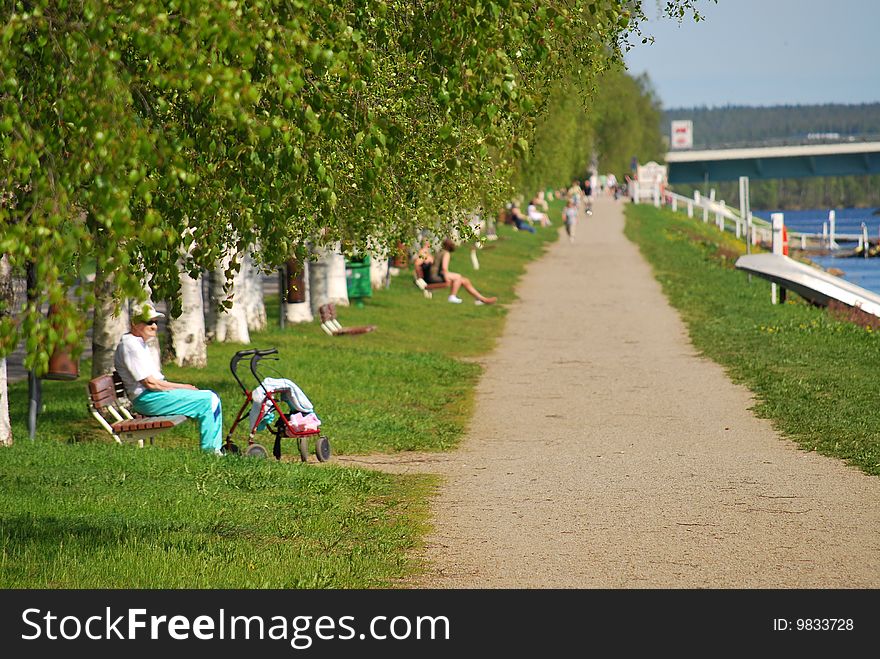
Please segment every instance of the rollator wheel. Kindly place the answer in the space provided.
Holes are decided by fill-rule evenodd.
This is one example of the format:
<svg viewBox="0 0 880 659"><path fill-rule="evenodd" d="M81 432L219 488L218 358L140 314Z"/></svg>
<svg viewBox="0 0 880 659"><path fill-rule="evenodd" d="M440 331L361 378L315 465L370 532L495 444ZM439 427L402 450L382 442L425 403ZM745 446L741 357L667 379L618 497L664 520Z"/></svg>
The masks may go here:
<svg viewBox="0 0 880 659"><path fill-rule="evenodd" d="M299 452L302 462L307 462L309 450L308 449L308 437L299 437L298 444Z"/></svg>
<svg viewBox="0 0 880 659"><path fill-rule="evenodd" d="M316 441L315 454L320 462L325 462L330 458L331 452L329 440L327 437L322 435Z"/></svg>
<svg viewBox="0 0 880 659"><path fill-rule="evenodd" d="M250 444L243 454L248 457L261 458L268 458L268 452L266 448L259 444Z"/></svg>
<svg viewBox="0 0 880 659"><path fill-rule="evenodd" d="M239 447L235 444L231 442L228 442L221 447L222 451L226 454L231 454L235 455L240 453Z"/></svg>

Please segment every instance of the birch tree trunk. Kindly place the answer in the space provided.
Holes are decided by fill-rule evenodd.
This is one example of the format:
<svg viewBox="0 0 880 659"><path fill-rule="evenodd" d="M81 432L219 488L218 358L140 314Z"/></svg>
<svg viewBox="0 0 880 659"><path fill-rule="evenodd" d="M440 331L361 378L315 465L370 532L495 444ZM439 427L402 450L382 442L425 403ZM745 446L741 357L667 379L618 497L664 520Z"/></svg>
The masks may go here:
<svg viewBox="0 0 880 659"><path fill-rule="evenodd" d="M293 258L287 261L286 270L286 277L287 285L285 311L285 321L291 323L303 323L312 322L314 318L310 304L309 270L310 266L308 260L301 260Z"/></svg>
<svg viewBox="0 0 880 659"><path fill-rule="evenodd" d="M9 415L8 394L8 382L6 362L6 357L0 357L0 446L12 446L13 440ZM10 316L14 304L11 267L7 256L3 254L0 258L0 315Z"/></svg>
<svg viewBox="0 0 880 659"><path fill-rule="evenodd" d="M231 290L228 295L225 289L226 279L226 272L233 257L225 256L213 272L211 279L211 287L209 323L209 333L212 340L219 342L233 342L249 344L250 340L245 305L242 301L244 288L245 268L243 264L233 278ZM231 307L225 309L219 305L228 299L232 303Z"/></svg>
<svg viewBox="0 0 880 659"><path fill-rule="evenodd" d="M249 331L264 331L267 326L267 320L263 290L263 272L256 264L251 253L247 252L242 265L245 272L246 289L242 300L245 305L247 322Z"/></svg>
<svg viewBox="0 0 880 659"><path fill-rule="evenodd" d="M308 266L308 279L309 301L311 308L311 312L314 317L319 317L319 308L329 302L327 282L328 280L328 262L325 255L325 250L321 249L316 249L314 254L315 258L309 261Z"/></svg>
<svg viewBox="0 0 880 659"><path fill-rule="evenodd" d="M327 293L328 301L338 306L349 306L349 301L346 276L345 257L338 249L327 252L327 260L328 264L327 275Z"/></svg>
<svg viewBox="0 0 880 659"><path fill-rule="evenodd" d="M203 369L207 364L206 335L201 275L195 280L185 271L180 262L179 267L181 291L181 314L176 318L167 319L167 330L166 351L168 359L178 366L188 366Z"/></svg>
<svg viewBox="0 0 880 659"><path fill-rule="evenodd" d="M96 299L93 315L92 344L92 361L91 378L104 374L110 374L114 369L114 357L116 348L121 338L129 330L129 317L128 308L125 303L118 303L114 298L115 284L112 272L104 272L102 268L98 267L95 280L95 295Z"/></svg>
<svg viewBox="0 0 880 659"><path fill-rule="evenodd" d="M160 343L158 337L163 329L163 322L167 322L167 320L160 320L157 336L145 342L146 346L158 370L161 371L162 357ZM152 276L148 273L144 282L144 287L146 295L146 302L158 309L152 298L152 289L149 282ZM129 318L131 318L133 313L138 311L132 306L137 304L129 301Z"/></svg>
<svg viewBox="0 0 880 659"><path fill-rule="evenodd" d="M370 250L370 278L372 290L385 288L388 280L388 249L376 247Z"/></svg>

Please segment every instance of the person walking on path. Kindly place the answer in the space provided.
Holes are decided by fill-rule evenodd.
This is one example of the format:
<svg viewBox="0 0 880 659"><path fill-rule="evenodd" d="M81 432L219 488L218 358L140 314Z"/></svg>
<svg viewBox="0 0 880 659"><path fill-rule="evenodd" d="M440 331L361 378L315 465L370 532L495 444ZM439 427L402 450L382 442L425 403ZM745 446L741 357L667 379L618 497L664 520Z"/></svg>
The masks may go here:
<svg viewBox="0 0 880 659"><path fill-rule="evenodd" d="M570 243L574 243L575 231L578 217L578 209L574 199L569 199L562 213L562 217L566 233Z"/></svg>
<svg viewBox="0 0 880 659"><path fill-rule="evenodd" d="M880 481L833 459L800 450L749 411L754 402L748 390L731 382L721 367L697 354L677 313L669 306L647 263L622 233L624 205L602 195L594 204L595 221L585 224L576 244L555 243L524 272L495 350L484 359L471 422L460 447L429 466L445 478L432 503L433 532L426 538L427 571L410 585L427 588L880 588Z"/></svg>
<svg viewBox="0 0 880 659"><path fill-rule="evenodd" d="M198 420L201 449L221 455L222 435L222 413L220 397L212 391L199 389L193 385L168 381L162 373L145 343L156 336L159 319L165 316L148 303L139 314L133 314L129 332L123 335L114 355L115 369L122 379L127 395L135 411L148 416L183 415Z"/></svg>

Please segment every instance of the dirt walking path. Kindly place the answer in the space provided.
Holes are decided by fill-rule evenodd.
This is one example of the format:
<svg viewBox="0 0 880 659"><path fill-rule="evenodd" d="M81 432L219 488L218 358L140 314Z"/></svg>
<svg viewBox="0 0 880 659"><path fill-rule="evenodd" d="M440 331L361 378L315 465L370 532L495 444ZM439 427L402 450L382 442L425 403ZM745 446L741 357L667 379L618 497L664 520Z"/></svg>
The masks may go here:
<svg viewBox="0 0 880 659"><path fill-rule="evenodd" d="M412 587L457 588L829 588L880 587L880 481L834 460L800 450L749 411L753 399L745 388L732 384L717 364L697 355L676 312L669 305L637 248L623 237L623 203L598 199L593 216L580 221L574 245L562 237L523 277L498 346L485 360L485 371L478 387L475 415L461 447L448 455L414 456L395 467L401 471L429 471L444 474L444 485L432 504L435 530L428 540L429 573Z"/></svg>

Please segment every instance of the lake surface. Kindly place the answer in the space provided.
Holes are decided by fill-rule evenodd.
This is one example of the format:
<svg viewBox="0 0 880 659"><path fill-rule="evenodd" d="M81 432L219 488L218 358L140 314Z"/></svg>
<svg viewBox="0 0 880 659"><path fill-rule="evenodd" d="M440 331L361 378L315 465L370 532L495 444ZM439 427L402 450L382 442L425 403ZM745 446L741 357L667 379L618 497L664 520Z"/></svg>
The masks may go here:
<svg viewBox="0 0 880 659"><path fill-rule="evenodd" d="M874 292L880 294L880 258L843 258L832 256L810 256L811 260L824 268L837 268L844 271L843 279ZM835 212L836 234L861 234L863 221L867 228L869 240L876 241L880 236L880 215L874 215L878 208L837 208ZM770 221L771 212L783 212L786 227L791 231L822 234L823 223L828 221L829 209L791 211L763 210L752 211L755 216ZM852 249L858 244L838 241L842 252Z"/></svg>

